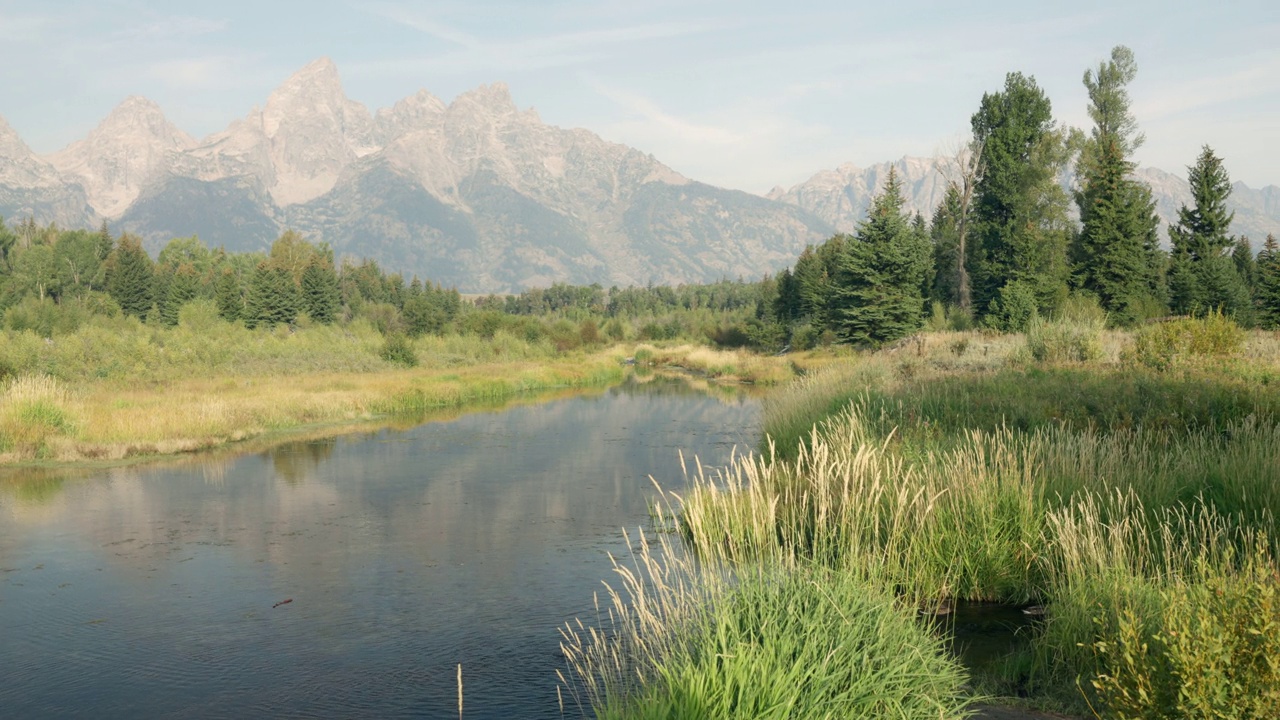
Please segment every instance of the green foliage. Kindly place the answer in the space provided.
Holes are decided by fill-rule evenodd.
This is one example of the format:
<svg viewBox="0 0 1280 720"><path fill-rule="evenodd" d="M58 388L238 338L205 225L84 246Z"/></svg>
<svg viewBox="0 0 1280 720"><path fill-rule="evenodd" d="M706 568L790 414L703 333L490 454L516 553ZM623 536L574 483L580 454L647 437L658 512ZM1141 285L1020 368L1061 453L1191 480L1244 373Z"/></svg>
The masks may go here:
<svg viewBox="0 0 1280 720"><path fill-rule="evenodd" d="M282 267L275 267L264 261L256 268L250 281L243 317L246 326L251 329L262 326L270 328L278 324L292 324L296 319L300 309L300 293L289 271Z"/></svg>
<svg viewBox="0 0 1280 720"><path fill-rule="evenodd" d="M240 280L234 268L225 266L218 274L215 281L214 292L215 300L219 316L229 322L234 322L240 319L244 309L244 299Z"/></svg>
<svg viewBox="0 0 1280 720"><path fill-rule="evenodd" d="M165 325L174 326L178 324L179 313L184 304L189 302L195 298L199 289L200 279L195 268L189 263L183 263L169 276L163 304L158 303L158 314L160 319Z"/></svg>
<svg viewBox="0 0 1280 720"><path fill-rule="evenodd" d="M844 242L836 277L829 326L848 340L857 344L878 344L901 338L919 329L922 323L923 298L921 290L931 270L930 246L927 236L917 228L913 228L902 211L901 187L895 171L891 169L885 188L873 201L867 220L861 224L855 237Z"/></svg>
<svg viewBox="0 0 1280 720"><path fill-rule="evenodd" d="M384 361L406 367L416 367L419 363L419 359L410 341L405 335L398 333L393 333L386 336L384 343L379 355Z"/></svg>
<svg viewBox="0 0 1280 720"><path fill-rule="evenodd" d="M1274 236L1269 234L1257 260L1257 288L1255 297L1258 319L1263 326L1272 329L1280 329L1280 248Z"/></svg>
<svg viewBox="0 0 1280 720"><path fill-rule="evenodd" d="M1231 183L1222 161L1205 145L1195 164L1189 168L1189 180L1194 206L1180 208L1178 223L1169 229L1173 247L1170 280L1171 303L1174 311L1181 314L1204 314L1216 308L1247 323L1252 311L1248 288L1238 272L1236 263L1229 254L1236 241L1227 233L1235 212L1227 210L1226 202L1231 192Z"/></svg>
<svg viewBox="0 0 1280 720"><path fill-rule="evenodd" d="M107 260L106 277L107 290L125 314L145 321L152 308L153 301L152 292L154 268L151 259L142 248L141 239L126 232L120 236L116 248Z"/></svg>
<svg viewBox="0 0 1280 720"><path fill-rule="evenodd" d="M1112 718L1140 720L1208 718L1251 720L1280 717L1280 577L1265 551L1257 551L1240 570L1200 563L1200 582L1175 582L1160 591L1161 614L1142 618L1130 608L1121 612L1115 631L1106 632L1107 624L1099 621L1103 636L1092 645L1100 670L1090 682Z"/></svg>
<svg viewBox="0 0 1280 720"><path fill-rule="evenodd" d="M1030 322L1026 332L1028 348L1036 362L1086 362L1098 360L1103 356L1102 336L1107 320L1106 314L1092 298L1074 296L1057 315L1047 321L1037 317Z"/></svg>
<svg viewBox="0 0 1280 720"><path fill-rule="evenodd" d="M986 321L989 325L1005 332L1024 332L1039 316L1038 301L1033 284L1022 280L1015 280L1008 283L1000 289L999 296L991 302L987 312Z"/></svg>
<svg viewBox="0 0 1280 720"><path fill-rule="evenodd" d="M972 278L974 308L988 315L999 306L1008 317L1010 311L1001 290L1014 281L1032 293L1039 311L1049 310L1065 290L1068 273L1067 246L1069 235L1066 194L1058 184L1058 176L1068 157L1064 134L1054 127L1050 101L1033 79L1016 72L1008 74L1003 92L985 94L978 112L971 118L975 141L981 145L980 174L974 197L974 233L966 249Z"/></svg>
<svg viewBox="0 0 1280 720"><path fill-rule="evenodd" d="M892 598L846 575L813 569L781 573L745 571L736 587L708 603L705 613L672 630L673 642L654 670L655 681L596 710L599 718L629 718L723 720L738 718L863 718L886 717L926 720L962 717L966 703L962 690L966 675L937 638L915 620L913 611L895 607Z"/></svg>
<svg viewBox="0 0 1280 720"><path fill-rule="evenodd" d="M933 245L933 264L934 272L929 295L936 301L946 304L957 305L961 303L961 278L963 257L960 252L959 235L960 231L961 201L959 189L954 184L949 186L946 195L935 211L931 225L930 234Z"/></svg>
<svg viewBox="0 0 1280 720"><path fill-rule="evenodd" d="M1244 344L1245 332L1234 322L1220 312L1215 311L1198 318L1181 318L1147 325L1136 332L1134 338L1133 357L1138 363L1157 370L1167 370L1197 358L1223 358L1238 354Z"/></svg>

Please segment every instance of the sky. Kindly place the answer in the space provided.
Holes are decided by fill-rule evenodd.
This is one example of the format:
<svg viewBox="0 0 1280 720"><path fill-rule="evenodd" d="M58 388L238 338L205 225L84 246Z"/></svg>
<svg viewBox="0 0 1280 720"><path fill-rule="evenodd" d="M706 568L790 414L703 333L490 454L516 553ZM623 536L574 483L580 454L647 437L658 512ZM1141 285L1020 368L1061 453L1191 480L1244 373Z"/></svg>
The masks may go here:
<svg viewBox="0 0 1280 720"><path fill-rule="evenodd" d="M712 0L466 0L361 2L274 0L205 2L114 0L0 1L0 113L37 153L53 152L84 136L121 100L136 93L157 101L170 121L197 138L218 131L246 114L298 68L324 55L336 62L347 95L374 110L423 89L447 101L481 84L505 81L520 109L533 108L551 125L587 128L608 140L635 146L695 180L756 193L801 182L817 171L852 161L857 166L954 150L963 140L984 92L998 91L1011 70L1032 75L1050 98L1058 121L1088 128L1083 72L1104 60L1117 43L1133 48L1140 70L1130 89L1137 119L1148 140L1136 155L1139 162L1182 175L1207 143L1222 157L1232 178L1254 187L1280 183L1280 2L1084 1L1061 3L1000 0L984 3Z"/></svg>

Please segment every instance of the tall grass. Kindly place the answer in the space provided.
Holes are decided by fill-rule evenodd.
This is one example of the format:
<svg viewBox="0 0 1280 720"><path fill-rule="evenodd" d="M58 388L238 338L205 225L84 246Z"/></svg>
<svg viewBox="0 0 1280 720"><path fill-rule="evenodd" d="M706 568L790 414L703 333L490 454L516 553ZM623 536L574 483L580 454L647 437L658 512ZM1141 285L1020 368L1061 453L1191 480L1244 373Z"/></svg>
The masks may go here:
<svg viewBox="0 0 1280 720"><path fill-rule="evenodd" d="M922 719L966 717L965 672L946 653L942 641L916 622L914 609L855 577L810 564L769 565L735 570L709 557L696 561L671 546L664 535L655 549L642 538L630 566L615 562L622 588L609 590L609 601L596 626L573 622L564 628L562 646L571 673L560 677L569 694L602 718L681 718L685 719L879 717Z"/></svg>

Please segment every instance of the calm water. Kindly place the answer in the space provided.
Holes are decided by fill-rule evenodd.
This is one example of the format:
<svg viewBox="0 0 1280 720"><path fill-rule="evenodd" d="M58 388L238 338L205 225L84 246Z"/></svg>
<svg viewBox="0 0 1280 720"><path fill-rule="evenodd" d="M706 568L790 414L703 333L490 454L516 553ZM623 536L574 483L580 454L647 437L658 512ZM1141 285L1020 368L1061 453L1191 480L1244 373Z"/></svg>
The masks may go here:
<svg viewBox="0 0 1280 720"><path fill-rule="evenodd" d="M555 670L562 667L557 628L573 616L592 616L592 594L611 573L606 552L624 550L620 530L645 525L650 473L667 487L682 481L677 451L722 465L734 447L753 448L759 436L759 408L755 400L712 398L662 380L581 397L365 435L289 445L258 455L159 469L120 469L92 478L0 485L0 710L3 717L456 717L456 664L463 664L466 718L558 718Z"/></svg>

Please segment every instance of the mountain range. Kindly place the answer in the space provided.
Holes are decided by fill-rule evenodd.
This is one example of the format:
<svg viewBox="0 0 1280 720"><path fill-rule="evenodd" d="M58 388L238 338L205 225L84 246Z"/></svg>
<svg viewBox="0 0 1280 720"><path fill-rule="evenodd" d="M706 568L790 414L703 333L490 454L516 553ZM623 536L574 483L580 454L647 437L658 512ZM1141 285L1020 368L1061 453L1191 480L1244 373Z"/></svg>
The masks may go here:
<svg viewBox="0 0 1280 720"><path fill-rule="evenodd" d="M922 212L927 220L946 194L947 181L940 167L945 167L945 158L905 157L897 161L880 163L864 168L849 164L818 172L807 180L788 189L777 186L767 194L768 198L795 205L811 212L840 232L853 232L865 213L875 192L882 187L892 166L902 183L906 209L912 212ZM1256 252L1268 234L1280 235L1280 187L1270 185L1258 190L1236 181L1227 204L1235 213L1231 228L1232 233L1250 238ZM1184 178L1156 168L1140 167L1133 174L1151 188L1161 222L1161 239L1168 245L1167 226L1176 223L1179 207L1194 205L1188 182ZM1063 178L1064 185L1070 185L1072 179L1069 175Z"/></svg>
<svg viewBox="0 0 1280 720"><path fill-rule="evenodd" d="M370 257L387 269L434 280L470 292L507 291L559 282L611 285L690 282L761 275L790 264L805 245L854 228L888 170L889 162L862 170L847 164L765 197L695 182L639 150L607 141L584 129L564 129L543 123L533 109L517 109L505 84L482 86L446 103L423 90L375 113L346 97L335 64L322 58L301 69L270 94L265 103L220 132L197 140L171 124L156 103L141 97L127 98L84 138L49 156L35 154L0 117L0 216L91 228L106 220L114 230L138 233L153 254L172 238L196 235L208 245L236 251L265 250L286 227L332 246L339 257ZM1260 238L1280 229L1280 187L1257 191L1236 185L1237 232ZM931 158L904 158L894 163L906 183L909 206L929 214L946 188ZM1185 181L1157 170L1143 169L1167 218L1188 198Z"/></svg>

